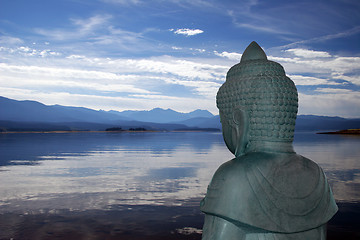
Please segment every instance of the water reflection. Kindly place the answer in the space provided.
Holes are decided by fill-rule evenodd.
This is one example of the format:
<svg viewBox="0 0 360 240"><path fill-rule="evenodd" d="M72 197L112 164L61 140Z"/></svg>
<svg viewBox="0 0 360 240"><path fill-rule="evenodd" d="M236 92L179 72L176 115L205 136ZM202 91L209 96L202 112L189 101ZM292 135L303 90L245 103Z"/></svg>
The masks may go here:
<svg viewBox="0 0 360 240"><path fill-rule="evenodd" d="M187 199L202 197L205 193L208 182L216 168L220 165L224 158L230 159L231 155L226 151L220 133L84 133L62 134L14 134L2 135L2 150L7 154L1 155L2 171L0 177L0 211L19 211L23 208L40 209L47 206L54 208L62 208L83 210L96 208L105 209L114 204L139 204L178 205ZM14 149L25 149L19 154L10 155ZM72 201L63 201L70 198Z"/></svg>
<svg viewBox="0 0 360 240"><path fill-rule="evenodd" d="M160 222L172 222L172 235L188 233L188 227L201 227L202 220L198 207L200 199L204 196L208 184L214 172L220 164L233 157L226 148L220 133L62 133L22 134L0 134L0 230L7 229L0 234L0 239L16 236L20 239L31 232L22 231L14 233L15 229L26 229L25 222L34 228L40 229L34 239L57 237L56 231L48 236L49 229L58 225L62 235L67 228L69 232L83 227L84 236L97 228L100 232L104 231L113 236L123 236L127 229L139 228L141 220ZM337 202L360 202L360 147L360 138L335 135L318 135L311 133L296 133L294 147L297 152L315 161L323 167L332 187ZM155 232L154 226L144 223L143 235L151 230ZM97 222L83 225L87 218ZM63 224L65 218L72 224ZM141 216L147 212L152 213L145 217ZM72 232L71 236L75 239L76 234ZM44 222L37 227L39 221Z"/></svg>
<svg viewBox="0 0 360 240"><path fill-rule="evenodd" d="M359 159L360 153L360 136L336 135L326 135L310 133L302 133L300 132L295 135L294 147L297 152L317 162L324 170L331 186L336 200L338 201L353 202L360 202L360 163Z"/></svg>

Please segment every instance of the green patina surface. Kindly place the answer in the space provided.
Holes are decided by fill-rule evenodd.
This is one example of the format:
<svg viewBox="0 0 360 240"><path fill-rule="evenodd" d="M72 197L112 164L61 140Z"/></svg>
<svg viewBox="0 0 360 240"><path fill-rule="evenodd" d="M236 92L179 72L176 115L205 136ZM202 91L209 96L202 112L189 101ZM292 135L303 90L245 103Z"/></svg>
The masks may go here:
<svg viewBox="0 0 360 240"><path fill-rule="evenodd" d="M241 61L230 69L227 74L226 81L220 88L217 95L217 105L219 109L225 143L229 150L234 154L235 158L221 165L214 175L209 185L206 196L201 203L201 210L206 214L203 232L203 239L243 239L247 240L258 239L302 239L313 240L326 239L326 224L338 210L325 175L320 167L311 160L299 155L294 152L292 144L298 105L298 97L297 90L292 80L286 76L283 67L278 63L267 60L266 54L256 42L252 42L243 53Z"/></svg>

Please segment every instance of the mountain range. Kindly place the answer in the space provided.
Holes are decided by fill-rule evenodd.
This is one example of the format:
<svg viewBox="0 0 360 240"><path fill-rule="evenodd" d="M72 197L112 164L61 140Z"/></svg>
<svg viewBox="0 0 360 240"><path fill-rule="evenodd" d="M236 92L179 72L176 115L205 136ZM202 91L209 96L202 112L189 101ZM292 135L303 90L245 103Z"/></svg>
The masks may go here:
<svg viewBox="0 0 360 240"><path fill-rule="evenodd" d="M40 131L63 130L102 130L113 127L121 127L122 129L137 128L141 127L150 130L174 130L178 129L185 130L195 130L200 128L210 130L219 130L220 124L218 116L215 116L206 110L197 110L187 113L182 113L169 109L155 108L149 111L133 111L129 110L120 112L112 110L110 111L99 110L99 111L87 108L56 105L45 105L39 102L26 100L22 101L15 100L3 97L0 97L0 130L5 131Z"/></svg>
<svg viewBox="0 0 360 240"><path fill-rule="evenodd" d="M81 131L88 130L103 130L116 127L124 129L135 128L144 128L148 130L220 130L221 126L219 116L215 116L207 110L197 110L187 113L183 113L168 109L155 108L149 111L136 111L128 110L120 112L112 110L108 111L91 109L82 107L75 107L56 105L47 105L34 101L21 101L0 97L0 131L44 131L77 130ZM360 119L350 119L338 117L333 117L309 115L298 115L296 126L296 131L322 131L337 130L353 128L360 128Z"/></svg>

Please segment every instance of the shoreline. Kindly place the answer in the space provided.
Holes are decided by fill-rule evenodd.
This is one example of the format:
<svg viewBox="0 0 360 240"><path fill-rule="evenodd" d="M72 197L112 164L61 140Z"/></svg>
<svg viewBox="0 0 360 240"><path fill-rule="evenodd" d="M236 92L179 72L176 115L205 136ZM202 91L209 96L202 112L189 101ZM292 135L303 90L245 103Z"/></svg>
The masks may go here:
<svg viewBox="0 0 360 240"><path fill-rule="evenodd" d="M315 134L336 134L351 135L360 135L360 129L345 129L347 130L342 130L331 132L318 132Z"/></svg>
<svg viewBox="0 0 360 240"><path fill-rule="evenodd" d="M10 131L0 132L0 134L5 134L22 133L103 133L101 132L108 133L117 133L140 132L164 132L162 131L149 130L147 131L132 131L128 130L120 131L104 131L106 130L101 131L89 130L90 131L84 130L71 130L67 131L63 130L64 131Z"/></svg>
<svg viewBox="0 0 360 240"><path fill-rule="evenodd" d="M88 130L82 130L56 131L8 131L0 132L0 134L10 134L23 133L21 134L28 133L144 133L163 132L221 132L220 130L216 131L203 130L199 129L200 130L156 130L136 131L127 130L119 131L105 131L107 130L100 131L92 130L86 131Z"/></svg>

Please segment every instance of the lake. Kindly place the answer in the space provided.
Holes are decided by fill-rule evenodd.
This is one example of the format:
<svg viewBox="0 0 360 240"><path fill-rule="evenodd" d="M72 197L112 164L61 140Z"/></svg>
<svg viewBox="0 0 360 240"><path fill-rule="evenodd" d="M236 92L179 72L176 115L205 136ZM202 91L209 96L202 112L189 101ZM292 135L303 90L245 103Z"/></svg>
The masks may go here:
<svg viewBox="0 0 360 240"><path fill-rule="evenodd" d="M195 132L123 132L119 133L105 132L79 132L75 133L18 133L0 134L0 239L200 239L203 217L199 210L199 202L206 192L207 185L218 166L233 157L224 144L221 133ZM360 217L360 136L322 135L301 132L296 134L294 144L296 152L309 158L318 163L325 171L339 207L339 211L329 224L328 239L360 239Z"/></svg>

